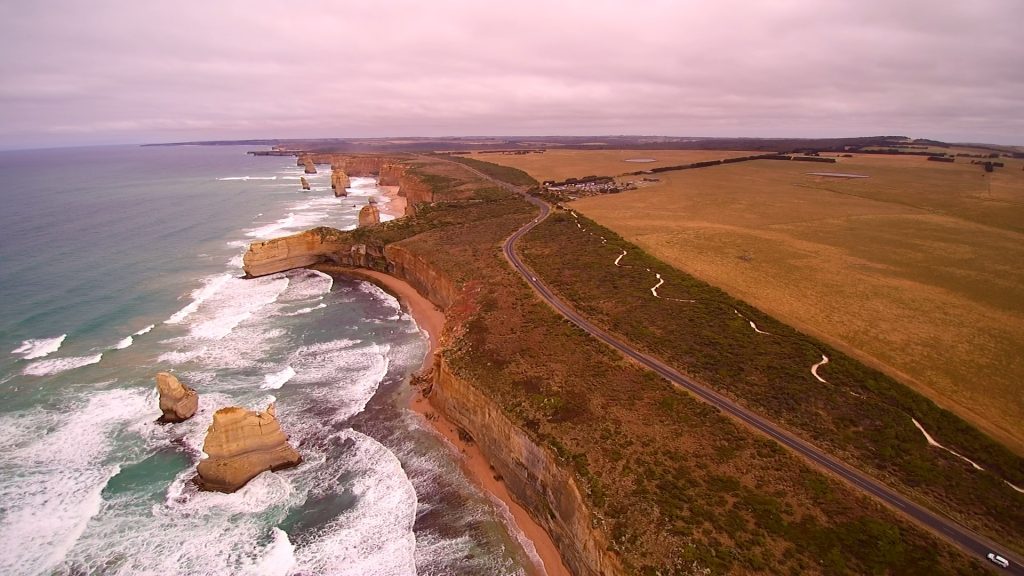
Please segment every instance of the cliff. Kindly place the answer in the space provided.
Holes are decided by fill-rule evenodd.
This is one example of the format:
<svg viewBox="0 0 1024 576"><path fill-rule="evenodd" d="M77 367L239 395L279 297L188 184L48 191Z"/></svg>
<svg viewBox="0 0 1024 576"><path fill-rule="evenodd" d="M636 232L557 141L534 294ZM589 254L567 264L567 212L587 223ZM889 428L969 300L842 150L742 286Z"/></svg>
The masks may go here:
<svg viewBox="0 0 1024 576"><path fill-rule="evenodd" d="M230 492L236 491L257 475L265 471L279 470L297 465L301 462L301 456L287 443L287 437L281 430L275 414L274 404L270 404L264 412L258 413L235 407L222 408L214 414L213 422L208 430L203 449L209 457L199 462L197 482L203 490Z"/></svg>
<svg viewBox="0 0 1024 576"><path fill-rule="evenodd" d="M342 170L334 168L332 172L331 177L331 186L334 191L334 195L337 197L344 197L348 195L347 188L351 185L349 176Z"/></svg>
<svg viewBox="0 0 1024 576"><path fill-rule="evenodd" d="M397 195L405 197L407 201L406 205L405 216L415 216L416 212L416 205L422 203L429 203L433 202L433 189L425 182L415 175L403 170L398 180L399 189Z"/></svg>
<svg viewBox="0 0 1024 576"><path fill-rule="evenodd" d="M198 408L198 396L195 390L182 384L175 376L165 372L159 372L156 376L156 385L159 395L159 406L162 412L159 422L172 423L181 422L192 417Z"/></svg>
<svg viewBox="0 0 1024 576"><path fill-rule="evenodd" d="M380 211L373 199L371 198L368 204L360 209L358 216L358 228L366 227L381 223L380 222Z"/></svg>
<svg viewBox="0 0 1024 576"><path fill-rule="evenodd" d="M435 360L434 377L429 397L432 404L472 437L511 493L550 535L571 573L578 575L602 575L623 573L617 558L608 551L609 543L604 533L591 527L591 514L572 474L561 467L553 454L540 446L506 416L499 406L476 387L455 375L440 355Z"/></svg>
<svg viewBox="0 0 1024 576"><path fill-rule="evenodd" d="M307 179L303 176L304 177L300 177L300 183L303 191L304 190L310 190L310 186Z"/></svg>
<svg viewBox="0 0 1024 576"><path fill-rule="evenodd" d="M382 166L385 162L385 159L379 156L355 156L344 159L344 169L346 173L355 176L376 176L380 174Z"/></svg>
<svg viewBox="0 0 1024 576"><path fill-rule="evenodd" d="M550 450L540 445L507 417L501 407L477 388L454 373L443 359L443 355L437 356L428 393L431 403L472 436L489 462L506 483L510 492L550 534L570 571L580 575L620 574L622 569L616 557L609 550L609 541L602 531L592 527L591 514L574 477ZM407 282L438 307L447 312L474 298L473 290L455 285L435 267L399 244L391 244L384 247L341 242L338 235L315 229L294 236L252 244L244 259L247 273L253 276L281 271L298 261L318 261L372 269L390 274ZM450 337L453 327L446 326L443 341Z"/></svg>
<svg viewBox="0 0 1024 576"><path fill-rule="evenodd" d="M390 162L388 163L383 163L380 168L378 185L383 186L400 186L400 180L405 171L404 165Z"/></svg>
<svg viewBox="0 0 1024 576"><path fill-rule="evenodd" d="M243 268L247 275L255 277L332 260L329 256L350 247L332 240L328 230L318 228L294 235L252 243L243 257Z"/></svg>

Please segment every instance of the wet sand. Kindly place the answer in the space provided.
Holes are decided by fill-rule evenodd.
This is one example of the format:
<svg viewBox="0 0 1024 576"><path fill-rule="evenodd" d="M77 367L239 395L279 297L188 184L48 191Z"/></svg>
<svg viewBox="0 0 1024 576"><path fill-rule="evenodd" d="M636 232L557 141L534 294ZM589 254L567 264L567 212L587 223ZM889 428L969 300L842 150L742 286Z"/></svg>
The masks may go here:
<svg viewBox="0 0 1024 576"><path fill-rule="evenodd" d="M462 455L461 465L469 477L482 488L499 500L506 506L516 526L533 546L543 566L536 567L535 574L553 576L570 576L570 572L564 564L556 547L548 534L510 494L504 482L500 480L476 444L462 440L458 432L458 427L432 406L419 390L411 398L409 408L420 415ZM371 270L350 268L334 265L320 264L313 268L329 274L359 277L375 283L398 298L407 308L419 327L427 333L431 347L425 358L421 369L424 373L432 368L434 356L439 349L441 334L445 319L444 313L407 283L387 274Z"/></svg>

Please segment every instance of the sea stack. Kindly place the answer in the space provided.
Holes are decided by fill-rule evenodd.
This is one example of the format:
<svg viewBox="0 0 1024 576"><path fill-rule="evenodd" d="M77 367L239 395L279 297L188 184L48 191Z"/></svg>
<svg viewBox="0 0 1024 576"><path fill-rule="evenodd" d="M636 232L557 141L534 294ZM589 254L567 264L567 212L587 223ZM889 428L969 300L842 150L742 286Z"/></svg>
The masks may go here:
<svg viewBox="0 0 1024 576"><path fill-rule="evenodd" d="M358 227L362 228L374 225L380 223L380 213L375 200L376 199L370 198L367 205L361 209L358 215Z"/></svg>
<svg viewBox="0 0 1024 576"><path fill-rule="evenodd" d="M343 170L336 169L332 171L331 180L331 185L336 197L344 197L348 195L347 188L351 185L349 177Z"/></svg>
<svg viewBox="0 0 1024 576"><path fill-rule="evenodd" d="M198 464L198 475L196 482L202 490L230 493L238 490L254 477L265 471L273 471L296 466L302 461L297 451L288 443L288 439L281 429L275 414L275 407L272 402L265 411L257 413L238 407L228 407L218 410L213 417L213 422L208 430L203 450L209 456Z"/></svg>
<svg viewBox="0 0 1024 576"><path fill-rule="evenodd" d="M304 162L304 174L316 174L317 170L312 160L307 158Z"/></svg>
<svg viewBox="0 0 1024 576"><path fill-rule="evenodd" d="M300 181L302 190L310 190L310 186L307 179L303 176L304 177L300 177Z"/></svg>
<svg viewBox="0 0 1024 576"><path fill-rule="evenodd" d="M172 423L182 422L192 417L198 408L198 395L195 390L184 385L174 376L165 372L159 372L156 376L156 384L159 394L159 406L162 412L159 422Z"/></svg>

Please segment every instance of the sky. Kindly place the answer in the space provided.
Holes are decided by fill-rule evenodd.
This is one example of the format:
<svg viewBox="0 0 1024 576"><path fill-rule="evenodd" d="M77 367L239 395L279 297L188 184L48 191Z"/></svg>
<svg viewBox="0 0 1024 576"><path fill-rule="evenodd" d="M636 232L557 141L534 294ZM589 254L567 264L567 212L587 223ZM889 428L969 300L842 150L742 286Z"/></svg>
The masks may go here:
<svg viewBox="0 0 1024 576"><path fill-rule="evenodd" d="M215 139L500 135L612 135L799 137L902 135L953 141L1024 145L1024 2L1018 0L924 1L912 0L632 1L387 1L247 1L0 0L0 149Z"/></svg>

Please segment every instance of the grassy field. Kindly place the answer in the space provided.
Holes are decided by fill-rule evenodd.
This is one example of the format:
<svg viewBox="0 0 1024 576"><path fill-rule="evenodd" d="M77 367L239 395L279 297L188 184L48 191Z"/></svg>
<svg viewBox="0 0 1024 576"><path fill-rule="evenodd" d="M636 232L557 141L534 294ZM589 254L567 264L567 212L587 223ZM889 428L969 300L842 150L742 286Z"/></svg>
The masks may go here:
<svg viewBox="0 0 1024 576"><path fill-rule="evenodd" d="M436 185L435 204L420 206L416 216L346 233L331 232L373 244L397 242L432 264L465 289L463 299L449 311L443 353L452 369L496 402L508 416L575 475L593 511L592 525L610 535L612 547L630 574L743 574L972 574L980 568L977 563L878 504L810 467L769 440L757 436L705 405L681 393L571 325L541 302L501 256L501 241L537 213L520 198L438 160L421 163L416 172ZM576 241L575 227L551 228L553 245ZM549 264L556 267L560 257L556 250Z"/></svg>
<svg viewBox="0 0 1024 576"><path fill-rule="evenodd" d="M921 157L860 156L830 166L765 160L659 175L663 181L641 190L578 200L572 207L668 262L902 380L1024 455L1024 233L1024 161L1005 159L1006 167L986 175L979 166L930 162ZM815 171L865 174L867 179L840 179L805 175Z"/></svg>
<svg viewBox="0 0 1024 576"><path fill-rule="evenodd" d="M685 150L548 150L542 153L516 155L504 154L482 154L476 153L466 157L487 162L514 167L524 171L539 181L552 180L561 181L571 177L581 177L590 175L607 176L616 176L621 174L665 166L671 166L703 161L762 154L764 152ZM628 159L655 159L655 162L627 162Z"/></svg>

